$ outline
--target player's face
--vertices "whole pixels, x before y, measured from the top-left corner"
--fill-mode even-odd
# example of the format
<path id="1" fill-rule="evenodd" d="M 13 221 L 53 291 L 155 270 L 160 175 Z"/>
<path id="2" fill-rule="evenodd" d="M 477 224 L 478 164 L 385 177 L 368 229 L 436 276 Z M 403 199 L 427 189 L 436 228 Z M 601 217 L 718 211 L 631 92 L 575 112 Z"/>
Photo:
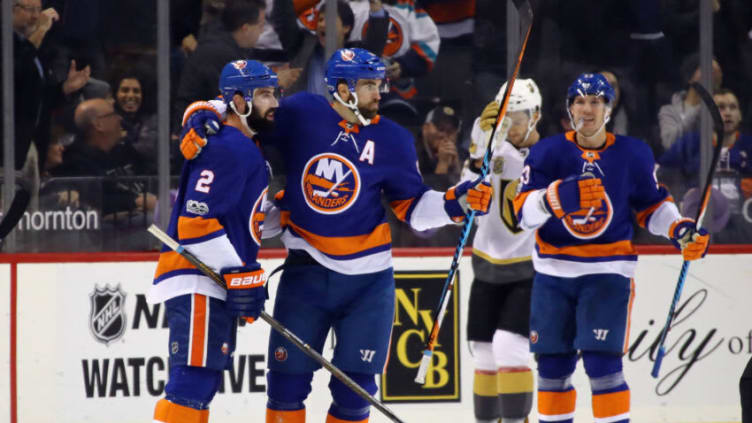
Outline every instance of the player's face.
<path id="1" fill-rule="evenodd" d="M 382 80 L 378 79 L 360 79 L 356 85 L 356 92 L 358 99 L 358 108 L 363 116 L 369 119 L 375 117 L 378 113 L 378 108 L 381 97 L 380 95 Z"/>
<path id="2" fill-rule="evenodd" d="M 531 119 L 527 111 L 516 111 L 514 112 L 509 112 L 508 116 L 512 121 L 512 125 L 507 136 L 507 140 L 515 146 L 521 147 L 528 132 L 528 126 Z"/>
<path id="3" fill-rule="evenodd" d="M 736 132 L 738 129 L 742 119 L 738 101 L 735 95 L 730 93 L 718 94 L 714 95 L 714 100 L 720 112 L 724 126 L 724 133 L 729 134 Z"/>
<path id="4" fill-rule="evenodd" d="M 571 104 L 570 109 L 575 126 L 580 133 L 585 136 L 592 136 L 601 130 L 607 111 L 607 107 L 604 98 L 601 96 L 588 95 L 575 97 Z"/>
<path id="5" fill-rule="evenodd" d="M 254 89 L 251 114 L 248 118 L 248 123 L 250 127 L 257 131 L 265 131 L 273 128 L 274 120 L 274 114 L 279 105 L 276 88 L 272 87 L 263 87 Z"/>
<path id="6" fill-rule="evenodd" d="M 121 110 L 127 113 L 134 113 L 138 111 L 142 102 L 142 91 L 140 82 L 134 78 L 124 78 L 121 82 L 116 95 L 117 102 Z"/>

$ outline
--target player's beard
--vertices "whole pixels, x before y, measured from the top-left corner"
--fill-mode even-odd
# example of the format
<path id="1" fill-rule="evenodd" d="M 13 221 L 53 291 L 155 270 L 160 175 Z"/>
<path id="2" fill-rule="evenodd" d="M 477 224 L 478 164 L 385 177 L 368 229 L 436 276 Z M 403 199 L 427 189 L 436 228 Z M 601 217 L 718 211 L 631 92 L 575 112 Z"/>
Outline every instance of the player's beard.
<path id="1" fill-rule="evenodd" d="M 358 109 L 362 116 L 367 119 L 371 119 L 375 117 L 378 113 L 378 102 L 376 102 L 374 107 L 372 108 L 358 107 Z"/>
<path id="2" fill-rule="evenodd" d="M 270 114 L 274 113 L 276 110 L 276 108 L 269 108 L 262 117 L 259 113 L 255 107 L 247 118 L 247 123 L 254 131 L 259 132 L 266 132 L 271 131 L 274 127 L 274 120 L 268 118 Z"/>

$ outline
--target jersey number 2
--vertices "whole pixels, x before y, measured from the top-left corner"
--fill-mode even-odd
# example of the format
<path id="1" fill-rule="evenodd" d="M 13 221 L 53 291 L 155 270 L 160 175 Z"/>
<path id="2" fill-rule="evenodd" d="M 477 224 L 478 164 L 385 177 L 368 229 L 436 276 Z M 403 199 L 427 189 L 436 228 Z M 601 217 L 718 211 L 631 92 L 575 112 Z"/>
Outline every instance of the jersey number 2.
<path id="1" fill-rule="evenodd" d="M 210 170 L 203 170 L 200 174 L 201 177 L 198 180 L 195 187 L 195 190 L 201 192 L 206 193 L 210 193 L 210 185 L 213 181 L 214 177 L 214 173 Z"/>

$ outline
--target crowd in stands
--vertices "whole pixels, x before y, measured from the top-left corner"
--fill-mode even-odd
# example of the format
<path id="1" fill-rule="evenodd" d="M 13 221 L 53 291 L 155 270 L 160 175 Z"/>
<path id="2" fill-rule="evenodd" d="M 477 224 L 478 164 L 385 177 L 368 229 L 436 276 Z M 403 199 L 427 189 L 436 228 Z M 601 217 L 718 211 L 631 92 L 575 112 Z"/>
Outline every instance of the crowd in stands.
<path id="1" fill-rule="evenodd" d="M 172 176 L 179 173 L 182 158 L 177 147 L 183 112 L 189 103 L 218 96 L 217 81 L 221 68 L 231 60 L 242 58 L 261 60 L 277 71 L 283 96 L 305 91 L 327 95 L 323 81 L 327 33 L 336 31 L 336 47 L 353 46 L 365 48 L 384 58 L 391 90 L 381 98 L 380 112 L 414 132 L 420 170 L 428 183 L 442 190 L 456 182 L 468 152 L 471 123 L 508 77 L 507 2 L 495 0 L 337 0 L 336 28 L 327 28 L 324 0 L 170 0 L 170 139 L 157 139 L 156 86 L 156 66 L 157 5 L 151 0 L 104 2 L 97 0 L 13 0 L 15 166 L 23 178 L 31 179 L 40 195 L 50 177 L 104 177 L 100 195 L 112 201 L 90 201 L 85 193 L 74 190 L 54 193 L 54 198 L 77 207 L 98 206 L 104 215 L 154 213 L 156 184 L 143 181 L 155 176 L 158 141 L 170 144 Z M 571 129 L 564 99 L 567 84 L 582 71 L 602 72 L 617 92 L 607 130 L 640 138 L 650 146 L 667 181 L 683 181 L 686 186 L 677 192 L 690 194 L 699 169 L 699 98 L 690 83 L 700 80 L 699 37 L 699 0 L 637 0 L 633 1 L 541 0 L 537 4 L 532 35 L 523 62 L 521 76 L 536 79 L 544 97 L 540 128 L 543 137 Z M 729 203 L 729 221 L 744 225 L 744 201 L 752 196 L 752 166 L 746 161 L 752 150 L 749 134 L 752 126 L 752 3 L 747 0 L 713 0 L 713 92 L 723 114 L 726 133 L 718 190 Z"/>

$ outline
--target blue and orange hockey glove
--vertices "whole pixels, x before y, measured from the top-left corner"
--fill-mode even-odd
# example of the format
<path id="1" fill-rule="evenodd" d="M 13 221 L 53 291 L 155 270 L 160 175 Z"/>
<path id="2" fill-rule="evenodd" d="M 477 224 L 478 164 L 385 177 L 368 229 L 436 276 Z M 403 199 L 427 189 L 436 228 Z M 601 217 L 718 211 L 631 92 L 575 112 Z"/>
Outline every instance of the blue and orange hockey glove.
<path id="1" fill-rule="evenodd" d="M 698 231 L 695 227 L 695 220 L 688 218 L 682 218 L 673 222 L 669 230 L 669 235 L 672 242 L 681 252 L 684 260 L 689 261 L 699 259 L 705 256 L 709 247 L 710 235 L 705 229 L 701 228 Z"/>
<path id="2" fill-rule="evenodd" d="M 473 181 L 465 181 L 447 190 L 444 196 L 444 208 L 446 212 L 453 221 L 458 223 L 464 220 L 468 210 L 474 210 L 477 215 L 483 215 L 488 213 L 491 198 L 493 194 L 493 190 L 489 183 L 479 178 Z"/>
<path id="3" fill-rule="evenodd" d="M 554 216 L 559 219 L 563 218 L 570 213 L 584 209 L 588 211 L 591 207 L 596 209 L 600 208 L 605 197 L 605 191 L 600 178 L 596 178 L 591 174 L 582 174 L 562 179 L 556 180 L 549 185 L 543 198 L 543 202 L 547 210 Z"/>
<path id="4" fill-rule="evenodd" d="M 202 148 L 206 146 L 207 142 L 207 136 L 216 134 L 220 130 L 221 116 L 208 102 L 197 102 L 192 104 L 187 109 L 183 121 L 183 127 L 180 138 L 180 150 L 184 157 L 189 160 L 193 159 L 199 155 Z"/>
<path id="5" fill-rule="evenodd" d="M 264 309 L 264 303 L 268 296 L 267 290 L 265 284 L 267 276 L 264 270 L 260 268 L 260 264 L 255 264 L 249 267 L 247 266 L 231 267 L 222 269 L 221 274 L 227 286 L 226 305 L 229 312 L 238 317 L 244 317 L 248 323 L 253 323 Z"/>

